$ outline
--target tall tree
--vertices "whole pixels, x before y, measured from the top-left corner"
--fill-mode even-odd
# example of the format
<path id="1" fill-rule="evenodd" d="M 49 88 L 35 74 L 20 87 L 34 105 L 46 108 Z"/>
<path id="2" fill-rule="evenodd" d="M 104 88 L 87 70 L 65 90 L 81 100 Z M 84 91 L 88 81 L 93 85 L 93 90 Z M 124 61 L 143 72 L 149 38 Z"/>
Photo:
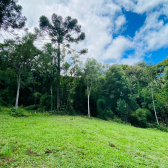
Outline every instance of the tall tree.
<path id="1" fill-rule="evenodd" d="M 57 60 L 56 58 L 57 54 L 57 49 L 53 48 L 51 43 L 48 43 L 44 45 L 43 49 L 43 53 L 40 58 L 42 59 L 41 61 L 42 65 L 40 66 L 38 65 L 39 69 L 40 67 L 40 72 L 42 72 L 42 76 L 45 77 L 46 77 L 50 84 L 51 101 L 51 112 L 53 109 L 53 81 L 55 77 L 57 69 L 55 64 Z"/>
<path id="2" fill-rule="evenodd" d="M 100 76 L 100 73 L 99 73 L 101 70 L 101 64 L 96 61 L 96 60 L 92 58 L 88 58 L 86 61 L 85 66 L 85 76 L 87 84 L 87 89 L 88 105 L 88 116 L 90 119 L 90 107 L 89 100 L 92 87 L 96 82 L 97 81 L 99 76 Z"/>
<path id="3" fill-rule="evenodd" d="M 51 43 L 48 43 L 43 46 L 42 51 L 40 55 L 37 63 L 36 64 L 35 68 L 39 73 L 41 77 L 46 78 L 50 86 L 51 100 L 51 110 L 53 110 L 53 84 L 54 80 L 58 77 L 58 71 L 57 62 L 58 60 L 57 55 L 58 49 L 54 48 Z M 61 52 L 60 56 L 60 60 L 61 66 L 60 64 L 60 69 L 63 69 L 64 67 L 64 60 L 65 56 L 64 52 Z"/>
<path id="4" fill-rule="evenodd" d="M 105 94 L 107 106 L 109 108 L 113 110 L 111 111 L 116 111 L 117 105 L 117 101 L 120 99 L 125 100 L 127 104 L 129 100 L 129 96 L 131 92 L 130 89 L 128 77 L 125 75 L 123 70 L 120 65 L 112 65 L 106 72 L 106 81 L 105 85 L 106 89 Z"/>
<path id="5" fill-rule="evenodd" d="M 26 17 L 22 16 L 21 12 L 22 10 L 22 6 L 17 4 L 18 0 L 0 0 L 0 32 L 1 30 L 8 31 L 9 29 L 10 28 L 15 29 L 19 29 L 25 26 Z"/>
<path id="6" fill-rule="evenodd" d="M 79 56 L 80 55 L 72 55 L 68 64 L 68 62 L 65 62 L 64 67 L 64 83 L 66 83 L 66 89 L 68 93 L 67 97 L 67 101 L 66 110 L 71 110 L 72 106 L 74 100 L 75 90 L 78 84 L 79 78 L 82 74 L 82 70 L 83 70 L 81 66 L 82 62 L 78 60 Z"/>
<path id="7" fill-rule="evenodd" d="M 157 67 L 153 65 L 150 65 L 146 66 L 146 74 L 148 78 L 149 84 L 150 90 L 151 88 L 151 93 L 153 105 L 155 116 L 158 126 L 159 124 L 157 114 L 155 104 L 154 95 L 153 91 L 154 85 L 154 81 L 156 80 L 157 72 Z"/>
<path id="8" fill-rule="evenodd" d="M 18 105 L 19 95 L 20 88 L 21 76 L 25 71 L 26 70 L 31 70 L 33 62 L 34 57 L 37 55 L 37 51 L 38 51 L 34 45 L 33 44 L 34 40 L 36 39 L 36 35 L 32 34 L 28 34 L 22 38 L 18 41 L 10 40 L 6 40 L 3 45 L 2 44 L 0 50 L 1 50 L 0 54 L 5 64 L 7 64 L 9 68 L 10 66 L 16 72 L 17 78 L 17 91 L 16 98 L 15 107 L 17 110 Z"/>
<path id="9" fill-rule="evenodd" d="M 51 22 L 46 16 L 41 16 L 39 25 L 42 32 L 47 32 L 47 33 L 51 39 L 52 43 L 58 48 L 57 57 L 57 70 L 58 74 L 57 81 L 57 110 L 60 110 L 60 79 L 61 75 L 60 74 L 61 72 L 60 63 L 61 47 L 63 47 L 67 48 L 68 53 L 74 52 L 76 50 L 70 49 L 70 44 L 68 43 L 77 43 L 84 40 L 85 38 L 85 33 L 81 32 L 81 27 L 78 23 L 77 19 L 72 19 L 70 16 L 66 17 L 64 21 L 63 20 L 62 16 L 59 16 L 54 13 L 51 18 Z M 83 54 L 87 53 L 87 49 L 82 49 L 84 50 L 79 51 L 79 54 Z M 75 38 L 74 39 L 74 34 L 77 34 L 77 37 Z"/>

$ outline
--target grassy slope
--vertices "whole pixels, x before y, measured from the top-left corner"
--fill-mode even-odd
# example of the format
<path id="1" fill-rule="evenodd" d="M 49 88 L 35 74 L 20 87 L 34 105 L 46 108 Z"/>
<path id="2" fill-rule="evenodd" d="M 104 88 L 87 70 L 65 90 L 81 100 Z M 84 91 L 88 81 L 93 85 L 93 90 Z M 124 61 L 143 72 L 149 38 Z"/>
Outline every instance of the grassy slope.
<path id="1" fill-rule="evenodd" d="M 164 167 L 162 168 L 168 167 L 168 134 L 157 130 L 136 128 L 131 126 L 100 120 L 95 118 L 91 120 L 77 116 L 76 117 L 70 116 L 33 116 L 26 118 L 14 118 L 3 112 L 0 112 L 0 163 L 3 163 L 4 156 L 8 156 L 11 158 L 5 160 L 3 166 L 7 165 L 10 167 L 103 167 Z M 34 152 L 43 155 L 41 156 L 37 156 L 28 152 L 29 147 Z M 109 142 L 114 144 L 118 149 L 109 146 Z M 53 153 L 44 153 L 48 148 Z"/>

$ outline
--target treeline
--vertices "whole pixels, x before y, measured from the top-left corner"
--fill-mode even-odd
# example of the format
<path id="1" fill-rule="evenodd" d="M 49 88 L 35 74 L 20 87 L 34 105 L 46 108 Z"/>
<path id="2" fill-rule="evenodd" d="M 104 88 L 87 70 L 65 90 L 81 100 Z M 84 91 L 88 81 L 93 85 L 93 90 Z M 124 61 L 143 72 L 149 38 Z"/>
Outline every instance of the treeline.
<path id="1" fill-rule="evenodd" d="M 167 127 L 168 121 L 168 58 L 156 66 L 154 65 L 149 65 L 144 62 L 139 63 L 133 66 L 125 65 L 120 65 L 104 66 L 93 59 L 87 59 L 86 64 L 81 64 L 76 55 L 71 58 L 71 63 L 62 60 L 62 64 L 60 80 L 60 109 L 57 108 L 57 73 L 53 73 L 53 66 L 51 63 L 53 59 L 48 53 L 46 49 L 42 55 L 35 59 L 31 68 L 28 69 L 26 64 L 25 68 L 20 75 L 20 84 L 19 105 L 29 110 L 36 110 L 40 112 L 49 111 L 56 114 L 71 114 L 69 115 L 80 114 L 87 115 L 89 110 L 92 116 L 101 118 L 106 120 L 110 119 L 121 120 L 132 124 L 133 125 L 143 127 L 152 127 L 154 123 L 165 124 Z M 8 66 L 8 63 L 3 64 L 1 59 L 0 82 L 0 106 L 11 106 L 15 105 L 17 97 L 18 77 L 18 70 Z M 89 101 L 90 109 L 88 109 L 88 97 Z M 15 64 L 14 60 L 9 62 Z"/>
<path id="2" fill-rule="evenodd" d="M 168 126 L 168 59 L 164 60 L 159 65 L 150 65 L 144 62 L 139 63 L 133 66 L 125 65 L 113 65 L 111 66 L 99 64 L 95 59 L 90 58 L 83 64 L 80 60 L 80 55 L 88 52 L 86 48 L 79 51 L 72 49 L 70 44 L 77 44 L 85 39 L 85 33 L 81 32 L 81 27 L 78 23 L 77 19 L 74 19 L 69 16 L 64 19 L 60 16 L 53 14 L 49 20 L 46 16 L 41 16 L 39 20 L 39 28 L 35 28 L 34 33 L 29 33 L 27 29 L 24 36 L 20 37 L 13 33 L 16 38 L 10 39 L 5 39 L 0 45 L 0 105 L 9 107 L 13 106 L 17 109 L 18 105 L 28 110 L 35 110 L 41 112 L 49 111 L 54 114 L 68 114 L 72 115 L 76 114 L 92 116 L 107 120 L 112 119 L 116 121 L 130 123 L 133 125 L 143 127 L 154 127 L 158 125 Z M 1 4 L 3 8 L 0 18 L 0 24 L 1 30 L 8 31 L 11 29 L 19 29 L 24 27 L 26 18 L 21 16 L 21 6 L 15 4 L 17 1 L 12 0 L 7 2 L 5 1 Z M 50 39 L 51 43 L 47 43 L 39 50 L 34 44 L 36 41 Z M 19 17 L 15 18 L 16 14 Z"/>

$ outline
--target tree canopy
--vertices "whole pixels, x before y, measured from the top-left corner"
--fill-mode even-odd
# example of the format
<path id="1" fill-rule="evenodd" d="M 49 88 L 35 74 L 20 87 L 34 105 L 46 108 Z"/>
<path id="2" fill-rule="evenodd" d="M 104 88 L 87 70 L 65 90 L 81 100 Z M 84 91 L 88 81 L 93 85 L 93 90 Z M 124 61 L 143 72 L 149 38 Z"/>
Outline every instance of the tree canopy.
<path id="1" fill-rule="evenodd" d="M 0 31 L 2 30 L 6 31 L 10 29 L 10 28 L 15 29 L 19 29 L 24 27 L 25 26 L 26 18 L 27 17 L 22 16 L 21 12 L 22 10 L 22 6 L 17 4 L 18 0 L 1 0 L 0 3 Z"/>
<path id="2" fill-rule="evenodd" d="M 62 16 L 58 16 L 58 15 L 54 13 L 51 17 L 51 21 L 45 16 L 41 16 L 39 22 L 40 30 L 47 33 L 51 39 L 52 44 L 58 45 L 57 46 L 58 50 L 57 51 L 57 62 L 55 62 L 55 64 L 57 68 L 57 110 L 60 110 L 60 80 L 61 66 L 60 68 L 61 62 L 61 57 L 60 59 L 61 51 L 61 47 L 65 49 L 64 51 L 67 51 L 68 54 L 74 53 L 75 51 L 75 50 L 70 48 L 70 44 L 68 43 L 79 43 L 79 42 L 84 40 L 85 38 L 85 33 L 81 32 L 81 27 L 78 23 L 77 19 L 73 19 L 69 16 L 64 19 L 66 20 L 63 20 Z M 87 49 L 83 49 L 80 51 L 77 52 L 80 54 L 85 54 L 87 53 Z M 77 37 L 75 38 L 74 39 L 74 34 L 77 34 Z"/>

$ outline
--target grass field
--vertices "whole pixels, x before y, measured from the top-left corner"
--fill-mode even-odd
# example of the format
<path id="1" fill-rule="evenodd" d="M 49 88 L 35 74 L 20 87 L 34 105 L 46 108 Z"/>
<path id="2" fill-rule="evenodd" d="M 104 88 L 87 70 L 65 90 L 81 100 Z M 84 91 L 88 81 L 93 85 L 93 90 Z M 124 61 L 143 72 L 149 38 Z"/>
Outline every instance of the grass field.
<path id="1" fill-rule="evenodd" d="M 132 126 L 100 120 L 95 118 L 89 119 L 78 116 L 48 116 L 40 115 L 18 118 L 11 117 L 7 112 L 0 112 L 0 167 L 45 167 L 61 167 L 65 168 L 69 167 L 88 168 L 95 168 L 99 167 L 105 168 L 130 167 L 128 168 L 137 167 L 159 167 L 164 168 L 168 167 L 168 133 L 167 133 L 152 129 L 146 129 L 136 128 Z"/>

